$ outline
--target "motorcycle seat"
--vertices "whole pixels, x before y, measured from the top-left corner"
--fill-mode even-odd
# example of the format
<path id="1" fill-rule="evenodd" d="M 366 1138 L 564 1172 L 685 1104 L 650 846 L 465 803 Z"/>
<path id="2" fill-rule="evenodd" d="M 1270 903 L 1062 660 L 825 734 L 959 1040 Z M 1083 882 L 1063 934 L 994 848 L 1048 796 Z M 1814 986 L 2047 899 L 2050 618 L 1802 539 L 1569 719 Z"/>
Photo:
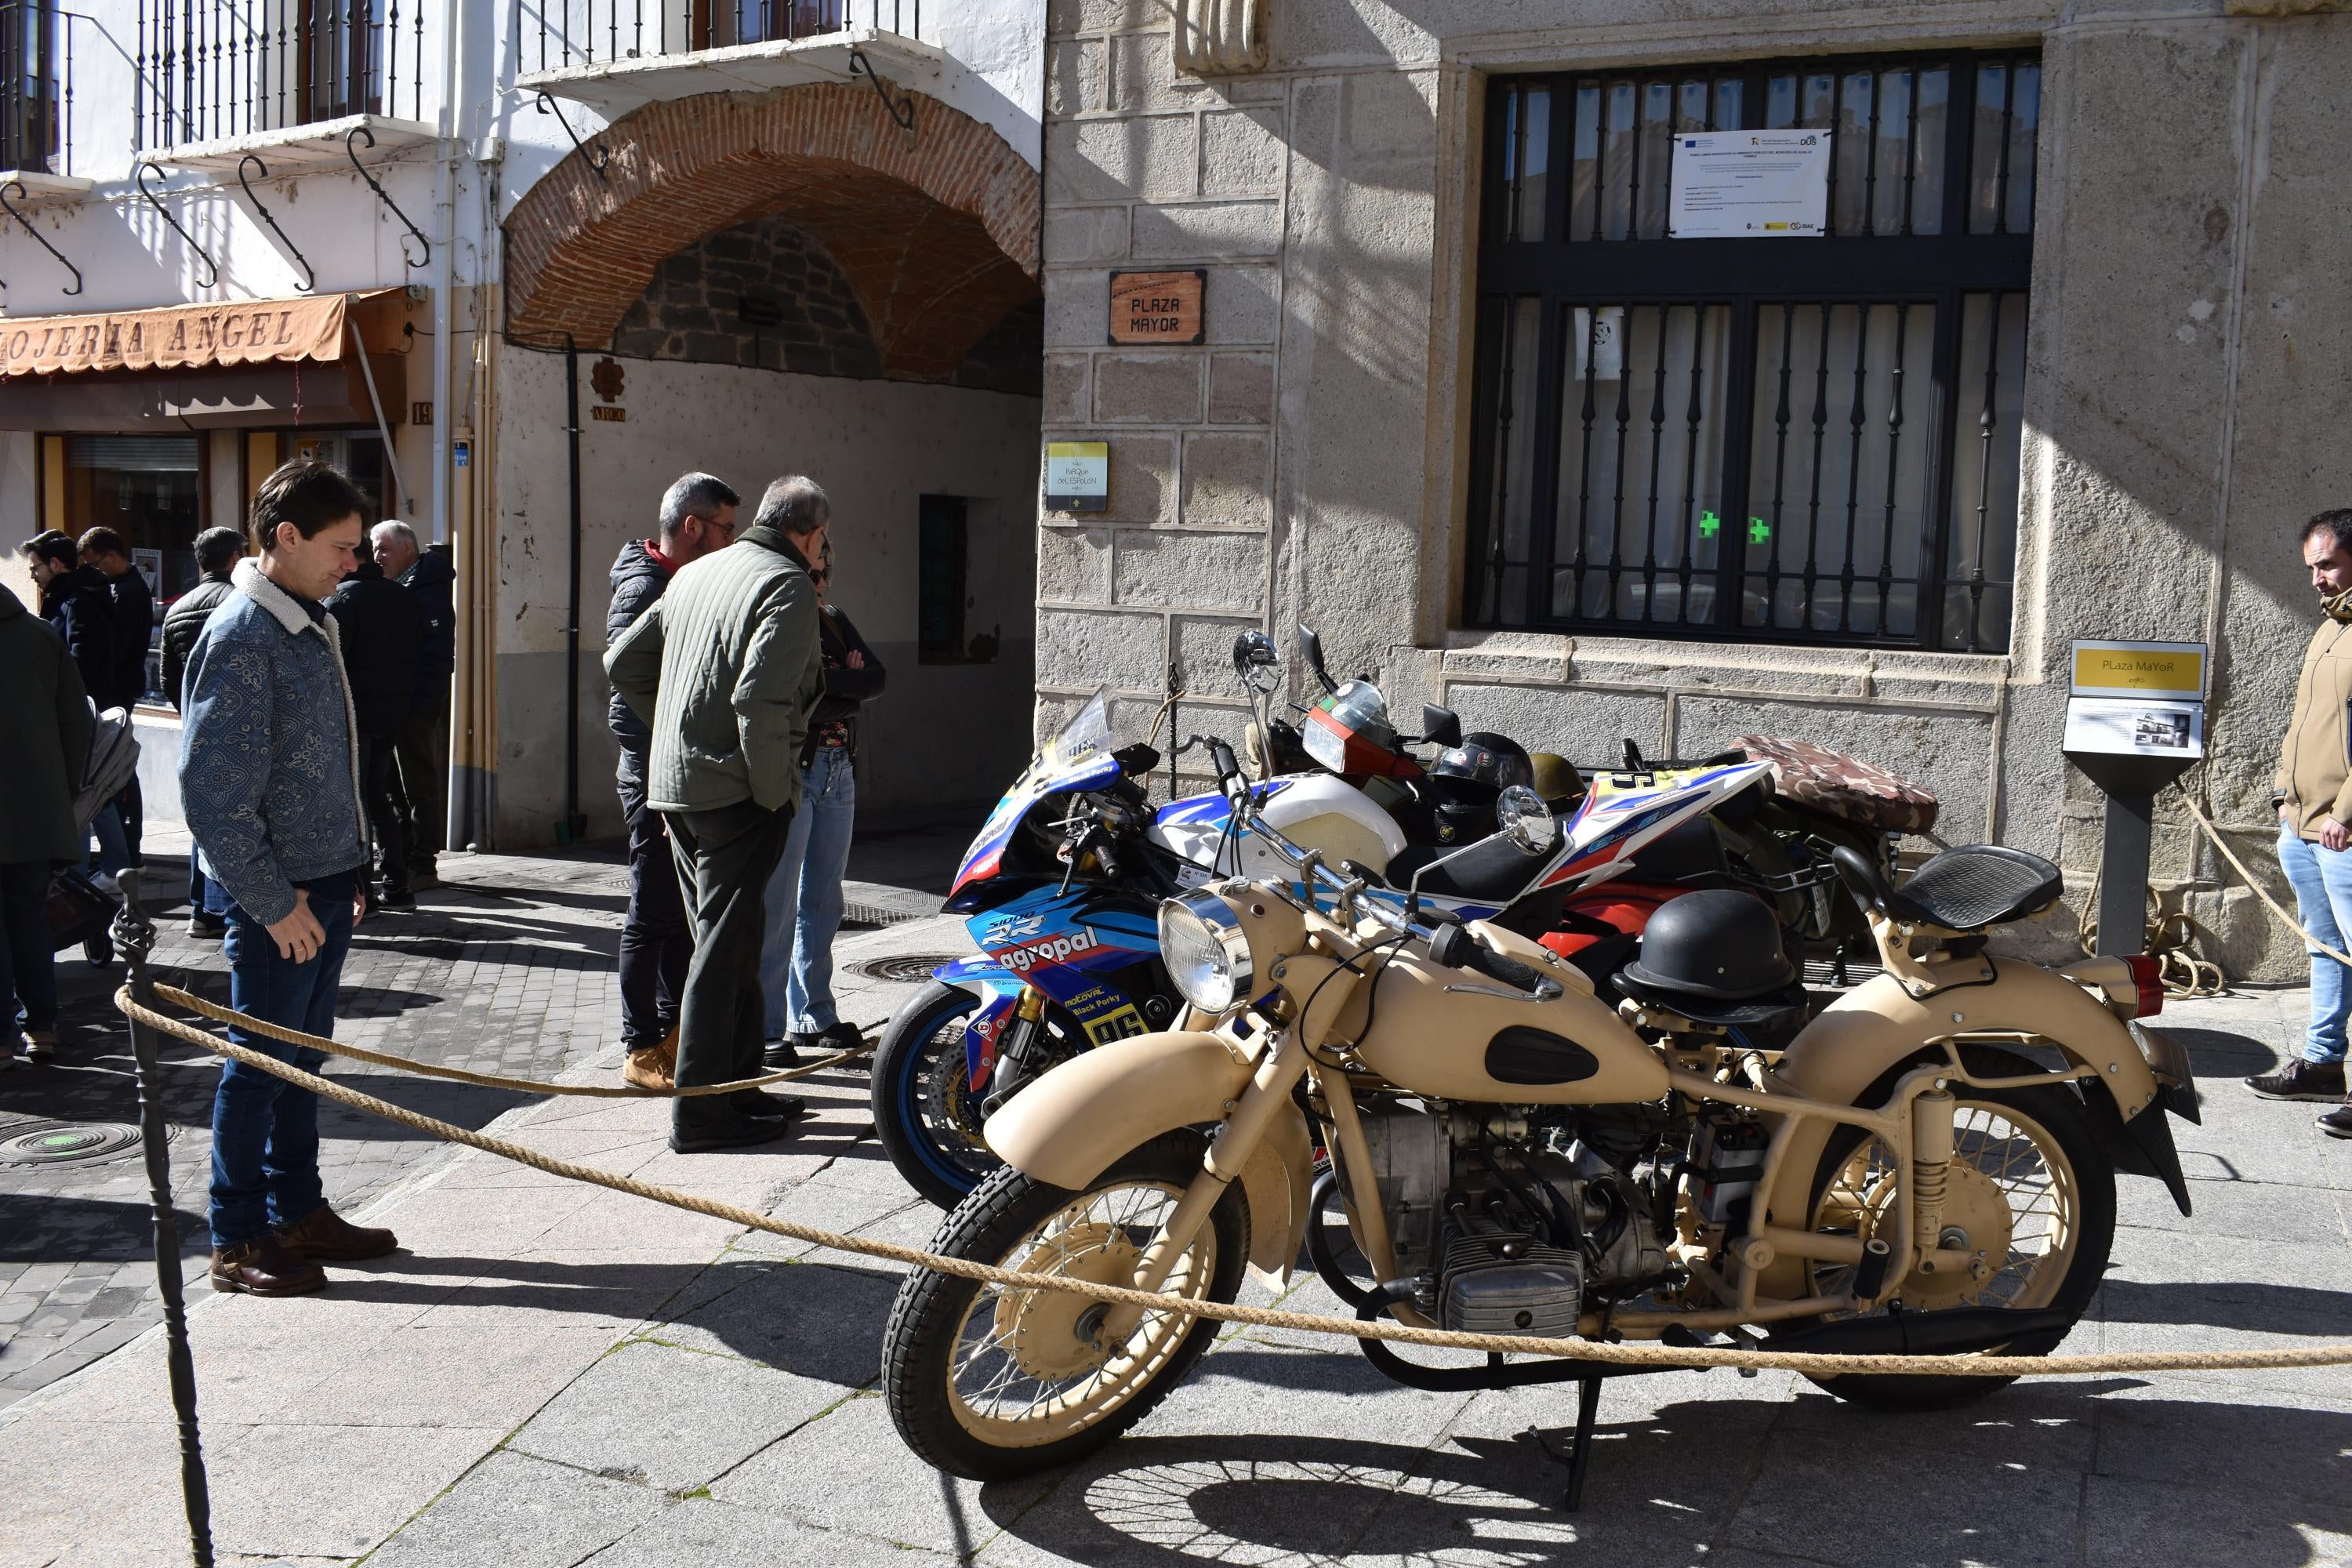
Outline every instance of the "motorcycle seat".
<path id="1" fill-rule="evenodd" d="M 1929 859 L 1899 889 L 1890 884 L 1875 866 L 1850 847 L 1839 847 L 1832 855 L 1843 879 L 1870 907 L 1892 920 L 1970 932 L 2037 914 L 2055 902 L 2064 889 L 2061 868 L 2040 857 L 2001 846 L 1965 846 L 1947 849 Z"/>
<path id="2" fill-rule="evenodd" d="M 1540 865 L 1510 841 L 1499 837 L 1481 842 L 1461 858 L 1430 872 L 1420 881 L 1423 895 L 1451 897 L 1507 904 L 1524 890 Z M 1391 860 L 1384 877 L 1391 887 L 1401 889 L 1411 886 L 1415 871 L 1449 851 L 1442 847 L 1413 844 Z"/>

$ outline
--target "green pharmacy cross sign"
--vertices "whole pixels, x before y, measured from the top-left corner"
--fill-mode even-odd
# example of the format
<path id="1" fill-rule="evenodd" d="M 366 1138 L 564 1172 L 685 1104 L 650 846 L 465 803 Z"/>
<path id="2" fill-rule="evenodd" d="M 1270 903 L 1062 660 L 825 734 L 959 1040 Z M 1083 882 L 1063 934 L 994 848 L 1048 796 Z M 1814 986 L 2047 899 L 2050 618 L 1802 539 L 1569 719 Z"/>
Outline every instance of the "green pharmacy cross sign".
<path id="1" fill-rule="evenodd" d="M 1716 512 L 1710 510 L 1701 513 L 1697 525 L 1700 537 L 1707 539 L 1717 538 L 1721 531 L 1721 520 Z M 1748 541 L 1752 543 L 1763 543 L 1769 541 L 1771 529 L 1761 518 L 1750 518 L 1748 530 Z"/>

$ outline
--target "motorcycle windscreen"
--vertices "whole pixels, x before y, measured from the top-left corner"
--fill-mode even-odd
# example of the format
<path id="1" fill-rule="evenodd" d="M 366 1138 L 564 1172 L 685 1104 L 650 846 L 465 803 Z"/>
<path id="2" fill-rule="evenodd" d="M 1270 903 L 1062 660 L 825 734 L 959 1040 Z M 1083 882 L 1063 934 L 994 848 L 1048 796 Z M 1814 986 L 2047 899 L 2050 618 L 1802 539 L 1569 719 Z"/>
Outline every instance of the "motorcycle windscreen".
<path id="1" fill-rule="evenodd" d="M 1120 766 L 1111 753 L 1106 688 L 1100 689 L 1042 745 L 990 815 L 961 860 L 949 895 L 951 899 L 968 884 L 994 875 L 1015 829 L 1037 800 L 1051 793 L 1097 787 L 1117 776 Z"/>

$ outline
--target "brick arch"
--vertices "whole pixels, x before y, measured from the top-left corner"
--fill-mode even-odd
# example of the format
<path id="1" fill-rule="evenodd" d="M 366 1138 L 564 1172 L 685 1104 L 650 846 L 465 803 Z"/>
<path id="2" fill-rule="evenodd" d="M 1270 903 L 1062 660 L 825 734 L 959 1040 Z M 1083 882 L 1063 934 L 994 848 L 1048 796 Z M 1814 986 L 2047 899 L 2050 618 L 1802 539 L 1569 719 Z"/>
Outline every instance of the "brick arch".
<path id="1" fill-rule="evenodd" d="M 506 220 L 508 331 L 517 336 L 569 333 L 581 342 L 605 343 L 667 256 L 714 233 L 770 214 L 784 214 L 823 245 L 844 271 L 872 324 L 887 375 L 937 380 L 952 373 L 969 347 L 1012 310 L 1037 296 L 1039 176 L 993 130 L 919 92 L 913 143 L 884 115 L 870 89 L 819 83 L 758 94 L 709 94 L 649 106 L 623 117 L 597 139 L 613 155 L 601 181 L 576 151 L 529 191 Z"/>

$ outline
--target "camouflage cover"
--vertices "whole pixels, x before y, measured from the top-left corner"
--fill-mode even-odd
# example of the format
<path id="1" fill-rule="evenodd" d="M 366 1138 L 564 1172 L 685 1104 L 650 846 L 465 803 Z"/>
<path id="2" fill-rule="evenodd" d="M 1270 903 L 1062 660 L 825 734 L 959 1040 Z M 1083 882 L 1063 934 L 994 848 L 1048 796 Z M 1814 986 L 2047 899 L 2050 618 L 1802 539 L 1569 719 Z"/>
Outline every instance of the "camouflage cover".
<path id="1" fill-rule="evenodd" d="M 1790 738 L 1748 734 L 1734 743 L 1752 760 L 1771 764 L 1778 791 L 1790 799 L 1851 822 L 1893 833 L 1924 834 L 1933 828 L 1939 805 L 1933 792 L 1875 766 L 1818 745 Z"/>

